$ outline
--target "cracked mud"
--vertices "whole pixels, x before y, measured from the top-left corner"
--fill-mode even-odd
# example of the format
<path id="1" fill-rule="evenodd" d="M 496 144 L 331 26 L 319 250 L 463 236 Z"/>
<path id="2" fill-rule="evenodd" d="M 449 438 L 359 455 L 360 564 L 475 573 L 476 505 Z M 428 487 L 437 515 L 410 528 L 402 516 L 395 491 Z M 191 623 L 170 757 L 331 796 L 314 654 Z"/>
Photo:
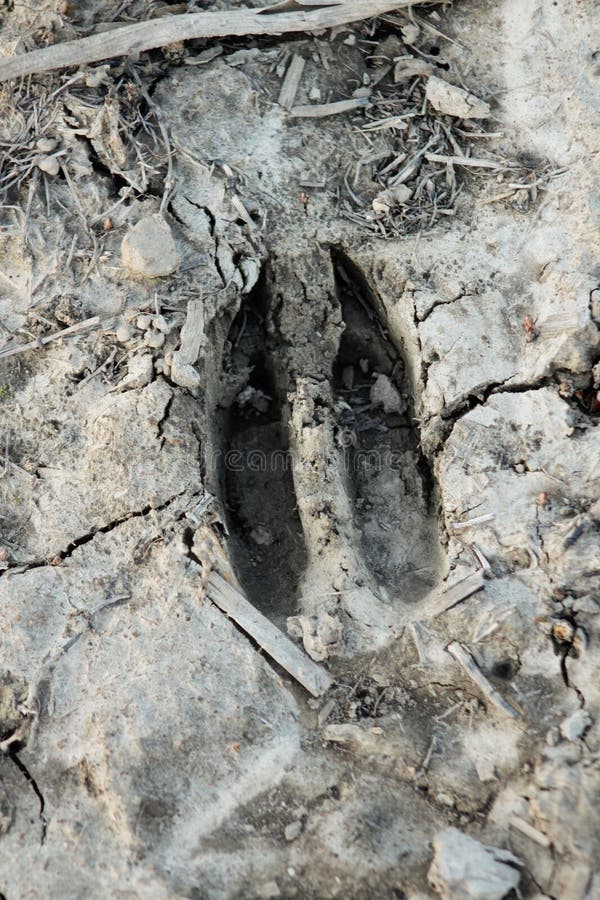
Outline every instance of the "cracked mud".
<path id="1" fill-rule="evenodd" d="M 493 9 L 476 1 L 419 7 L 329 34 L 187 44 L 2 89 L 0 192 L 0 897 L 305 898 L 541 897 L 592 900 L 600 893 L 599 590 L 599 294 L 597 37 L 591 9 L 506 1 Z M 215 570 L 332 677 L 333 687 L 314 700 L 210 599 L 210 574 Z M 2 12 L 1 53 L 13 53 L 15 40 L 65 39 L 124 15 L 148 17 L 147 3 L 46 4 L 35 13 L 18 0 Z M 487 120 L 464 120 L 432 110 L 423 85 L 431 75 L 468 88 L 492 108 Z M 305 60 L 295 102 L 299 107 L 354 97 L 353 110 L 319 119 L 293 114 L 277 101 L 293 56 Z M 465 157 L 488 161 L 488 169 L 455 162 Z"/>

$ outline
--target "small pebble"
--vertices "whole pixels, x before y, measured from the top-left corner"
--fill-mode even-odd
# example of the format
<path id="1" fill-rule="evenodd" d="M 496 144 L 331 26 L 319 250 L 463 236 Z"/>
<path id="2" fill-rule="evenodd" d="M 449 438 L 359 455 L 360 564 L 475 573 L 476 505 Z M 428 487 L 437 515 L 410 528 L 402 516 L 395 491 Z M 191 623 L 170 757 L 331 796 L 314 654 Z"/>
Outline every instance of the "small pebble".
<path id="1" fill-rule="evenodd" d="M 129 230 L 123 239 L 121 248 L 123 266 L 148 277 L 157 277 L 169 275 L 179 267 L 180 261 L 175 240 L 168 224 L 158 213 L 144 217 L 138 221 L 136 225 Z"/>
<path id="2" fill-rule="evenodd" d="M 400 395 L 396 387 L 386 375 L 377 372 L 373 385 L 370 390 L 370 399 L 375 407 L 382 408 L 386 414 L 394 413 L 403 414 L 407 407 L 407 402 L 406 398 Z"/>
<path id="3" fill-rule="evenodd" d="M 393 188 L 390 192 L 393 198 L 397 203 L 402 204 L 406 204 L 411 199 L 413 192 L 410 188 L 406 185 L 401 184 Z"/>
<path id="4" fill-rule="evenodd" d="M 169 329 L 169 326 L 165 317 L 161 315 L 153 316 L 152 326 L 160 332 L 167 333 Z"/>
<path id="5" fill-rule="evenodd" d="M 285 839 L 290 842 L 298 838 L 302 832 L 302 825 L 301 821 L 294 821 L 288 825 L 285 829 Z"/>
<path id="6" fill-rule="evenodd" d="M 317 87 L 311 87 L 309 94 L 309 100 L 313 102 L 320 102 L 322 97 L 321 89 Z"/>
<path id="7" fill-rule="evenodd" d="M 493 781 L 496 779 L 495 771 L 493 763 L 488 758 L 481 757 L 475 761 L 475 767 L 479 778 L 482 783 Z"/>
<path id="8" fill-rule="evenodd" d="M 130 326 L 124 323 L 117 328 L 116 332 L 116 336 L 117 340 L 121 343 L 126 343 L 131 340 L 132 334 Z"/>
<path id="9" fill-rule="evenodd" d="M 56 140 L 50 138 L 42 137 L 36 141 L 36 146 L 39 151 L 43 153 L 49 153 L 56 148 L 57 142 Z"/>
<path id="10" fill-rule="evenodd" d="M 273 536 L 269 530 L 261 526 L 257 526 L 250 532 L 250 536 L 255 543 L 262 546 L 270 546 L 274 541 Z"/>
<path id="11" fill-rule="evenodd" d="M 145 315 L 139 315 L 136 320 L 136 324 L 137 328 L 144 331 L 150 328 L 152 324 L 152 315 L 143 314 Z"/>
<path id="12" fill-rule="evenodd" d="M 56 176 L 60 170 L 60 165 L 58 159 L 52 156 L 43 156 L 37 161 L 37 165 L 40 170 L 51 176 Z"/>
<path id="13" fill-rule="evenodd" d="M 149 331 L 145 334 L 144 341 L 145 345 L 154 349 L 161 349 L 165 342 L 165 336 L 162 332 L 154 331 Z"/>
<path id="14" fill-rule="evenodd" d="M 128 371 L 126 376 L 116 385 L 116 390 L 121 391 L 143 388 L 152 381 L 153 369 L 153 363 L 151 353 L 141 353 L 130 358 L 128 362 Z"/>

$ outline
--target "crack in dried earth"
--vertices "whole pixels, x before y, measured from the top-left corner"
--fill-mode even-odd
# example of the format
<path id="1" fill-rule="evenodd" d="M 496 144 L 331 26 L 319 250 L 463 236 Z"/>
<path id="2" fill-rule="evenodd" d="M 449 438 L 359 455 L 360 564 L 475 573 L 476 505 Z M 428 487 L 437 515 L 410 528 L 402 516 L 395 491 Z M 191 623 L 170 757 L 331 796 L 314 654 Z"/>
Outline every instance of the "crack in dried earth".
<path id="1" fill-rule="evenodd" d="M 7 88 L 0 168 L 0 323 L 8 348 L 97 316 L 99 326 L 0 361 L 0 401 L 6 457 L 0 484 L 0 732 L 6 765 L 0 786 L 0 875 L 6 896 L 214 897 L 473 897 L 468 868 L 492 866 L 499 882 L 479 895 L 588 899 L 599 893 L 598 485 L 598 230 L 594 215 L 594 67 L 589 16 L 562 3 L 542 9 L 505 0 L 492 14 L 477 3 L 417 7 L 329 34 L 174 45 L 136 58 Z M 206 535 L 251 602 L 327 671 L 334 684 L 314 701 L 205 592 L 212 565 L 198 552 Z M 111 1 L 33 15 L 18 1 L 5 11 L 6 28 L 43 44 L 124 15 Z M 294 108 L 349 98 L 349 112 L 315 119 L 280 105 L 281 87 L 301 67 Z M 436 106 L 435 94 L 468 83 L 482 119 L 461 118 Z M 146 18 L 149 10 L 135 0 L 125 15 Z"/>

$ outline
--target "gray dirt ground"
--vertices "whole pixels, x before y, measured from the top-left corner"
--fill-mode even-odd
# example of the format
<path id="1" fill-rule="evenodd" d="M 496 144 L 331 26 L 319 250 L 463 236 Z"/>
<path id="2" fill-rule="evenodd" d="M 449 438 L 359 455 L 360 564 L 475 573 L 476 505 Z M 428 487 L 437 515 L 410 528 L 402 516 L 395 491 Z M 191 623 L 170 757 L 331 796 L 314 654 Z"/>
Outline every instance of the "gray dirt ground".
<path id="1" fill-rule="evenodd" d="M 315 36 L 223 41 L 220 56 L 197 59 L 213 43 L 178 45 L 100 67 L 0 85 L 0 789 L 0 898 L 264 898 L 600 898 L 600 526 L 598 417 L 600 378 L 600 28 L 595 1 L 458 0 Z M 211 602 L 201 538 L 208 527 L 251 602 L 328 670 L 336 681 L 327 695 L 313 700 Z M 42 2 L 35 8 L 16 0 L 0 9 L 0 50 L 5 55 L 90 32 L 99 24 L 186 11 L 186 5 Z M 293 117 L 276 102 L 292 53 L 307 60 L 294 105 L 340 100 L 368 87 L 371 106 L 321 119 Z M 424 91 L 430 74 L 461 85 L 490 104 L 489 118 L 465 121 L 432 110 Z M 435 153 L 487 159 L 495 168 L 462 167 L 419 158 L 403 180 L 391 181 L 430 140 Z M 6 351 L 97 316 L 86 330 L 10 355 Z M 194 309 L 204 323 L 191 359 L 182 349 L 182 328 Z M 157 237 L 149 256 L 143 229 Z"/>

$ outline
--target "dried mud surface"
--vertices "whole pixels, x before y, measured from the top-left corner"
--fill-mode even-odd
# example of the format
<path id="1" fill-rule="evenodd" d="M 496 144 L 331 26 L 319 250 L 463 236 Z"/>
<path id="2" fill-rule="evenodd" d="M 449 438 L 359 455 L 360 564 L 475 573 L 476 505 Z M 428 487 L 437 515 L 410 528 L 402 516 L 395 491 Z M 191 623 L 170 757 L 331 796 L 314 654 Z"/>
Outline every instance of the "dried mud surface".
<path id="1" fill-rule="evenodd" d="M 315 36 L 224 41 L 220 56 L 197 60 L 205 45 L 175 46 L 103 67 L 2 87 L 0 258 L 0 897 L 268 898 L 600 897 L 600 718 L 599 411 L 600 240 L 598 27 L 595 3 L 466 0 L 416 10 L 417 19 L 395 18 Z M 199 540 L 208 528 L 251 602 L 316 657 L 336 681 L 326 696 L 313 700 L 210 601 Z M 1 52 L 74 37 L 112 20 L 185 11 L 185 5 L 43 2 L 35 12 L 18 0 L 0 10 Z M 421 79 L 392 82 L 394 58 L 414 56 L 491 104 L 490 119 L 454 128 L 450 115 L 412 119 L 424 104 Z M 487 888 L 439 874 L 447 827 L 514 854 L 519 888 Z M 410 149 L 436 139 L 445 154 L 465 149 L 498 164 L 492 171 L 420 161 L 407 180 L 413 199 L 381 213 L 381 171 L 398 157 L 398 134 Z M 276 102 L 292 53 L 306 58 L 295 105 L 347 98 L 381 74 L 381 59 L 391 60 L 381 107 L 318 119 L 293 117 Z M 170 228 L 157 257 L 174 259 L 170 273 L 152 278 L 125 266 L 120 244 L 139 221 L 160 215 Z M 192 309 L 201 310 L 202 328 L 192 362 L 181 353 L 182 331 Z M 3 351 L 98 316 L 90 327 L 11 356 Z M 53 140 L 59 171 L 40 169 L 37 135 Z M 27 129 L 28 97 L 38 97 L 31 148 L 8 148 Z M 410 123 L 371 127 L 405 109 Z M 474 591 L 461 599 L 463 578 Z"/>

